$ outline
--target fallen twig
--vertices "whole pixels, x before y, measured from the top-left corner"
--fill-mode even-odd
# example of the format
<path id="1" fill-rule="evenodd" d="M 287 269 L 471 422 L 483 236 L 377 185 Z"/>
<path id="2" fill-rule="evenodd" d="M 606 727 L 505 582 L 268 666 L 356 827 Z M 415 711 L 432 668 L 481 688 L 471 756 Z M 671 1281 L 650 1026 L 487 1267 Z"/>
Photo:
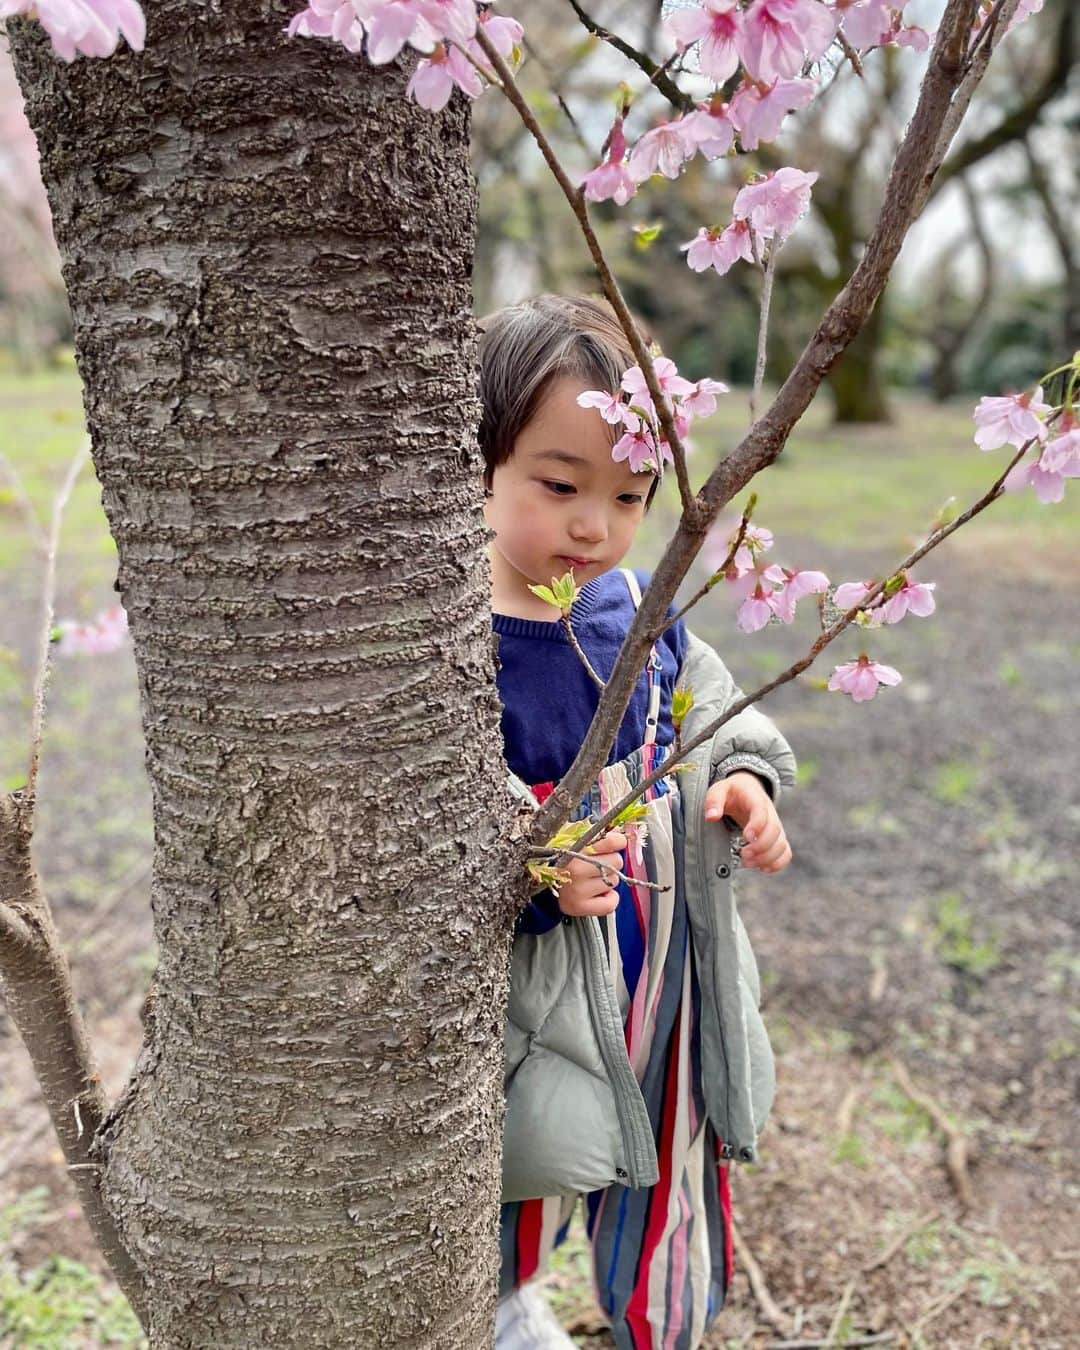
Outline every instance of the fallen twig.
<path id="1" fill-rule="evenodd" d="M 823 1350 L 836 1344 L 831 1337 L 826 1339 L 796 1340 L 775 1341 L 766 1343 L 766 1350 Z M 845 1350 L 849 1347 L 860 1347 L 886 1344 L 894 1340 L 897 1334 L 894 1330 L 862 1336 L 846 1337 L 842 1343 Z"/>
<path id="2" fill-rule="evenodd" d="M 826 1338 L 825 1344 L 830 1346 L 835 1343 L 841 1328 L 843 1320 L 851 1301 L 856 1285 L 856 1280 L 851 1278 L 846 1285 L 835 1313 Z M 845 1337 L 845 1344 L 850 1343 Z"/>
<path id="3" fill-rule="evenodd" d="M 927 1322 L 938 1316 L 963 1297 L 967 1290 L 966 1284 L 933 1301 L 911 1326 L 912 1335 L 918 1335 Z"/>
<path id="4" fill-rule="evenodd" d="M 860 1095 L 860 1089 L 856 1086 L 852 1086 L 846 1093 L 837 1112 L 837 1130 L 842 1138 L 852 1133 L 854 1109 Z"/>
<path id="5" fill-rule="evenodd" d="M 735 1250 L 739 1260 L 745 1268 L 756 1302 L 766 1320 L 783 1335 L 790 1335 L 790 1321 L 776 1303 L 772 1296 L 762 1269 L 733 1221 L 731 1227 Z"/>
<path id="6" fill-rule="evenodd" d="M 940 1104 L 925 1091 L 916 1087 L 906 1069 L 899 1061 L 892 1060 L 891 1067 L 897 1082 L 909 1098 L 924 1109 L 946 1137 L 946 1169 L 954 1189 L 965 1211 L 971 1209 L 976 1201 L 968 1172 L 969 1151 L 966 1137 Z"/>

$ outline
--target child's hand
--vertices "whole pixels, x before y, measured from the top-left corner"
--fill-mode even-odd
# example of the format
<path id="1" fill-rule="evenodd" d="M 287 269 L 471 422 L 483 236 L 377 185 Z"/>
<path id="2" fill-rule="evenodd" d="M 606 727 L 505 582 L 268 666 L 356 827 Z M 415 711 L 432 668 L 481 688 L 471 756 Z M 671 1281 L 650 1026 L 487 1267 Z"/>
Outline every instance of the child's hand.
<path id="1" fill-rule="evenodd" d="M 605 870 L 582 858 L 572 858 L 565 869 L 570 875 L 571 881 L 560 886 L 557 898 L 561 912 L 567 916 L 605 915 L 614 911 L 618 902 L 618 892 L 613 888 L 617 880 L 611 869 L 622 871 L 623 858 L 620 850 L 627 846 L 626 835 L 617 830 L 612 830 L 596 838 L 584 851 L 604 865 Z"/>
<path id="2" fill-rule="evenodd" d="M 757 776 L 750 772 L 738 771 L 710 786 L 705 797 L 705 820 L 718 820 L 725 815 L 731 817 L 739 826 L 747 842 L 739 854 L 742 866 L 770 873 L 782 870 L 791 862 L 792 854 L 777 812 L 765 788 Z"/>

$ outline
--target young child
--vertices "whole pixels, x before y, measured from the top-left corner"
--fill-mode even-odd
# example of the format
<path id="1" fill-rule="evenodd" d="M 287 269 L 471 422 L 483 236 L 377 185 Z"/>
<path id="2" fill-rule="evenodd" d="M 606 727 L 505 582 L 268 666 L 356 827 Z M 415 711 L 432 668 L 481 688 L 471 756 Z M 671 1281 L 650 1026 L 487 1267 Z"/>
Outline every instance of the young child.
<path id="1" fill-rule="evenodd" d="M 685 773 L 661 779 L 649 791 L 645 843 L 629 850 L 626 833 L 613 829 L 594 843 L 597 862 L 632 876 L 632 885 L 584 858 L 570 861 L 570 883 L 536 896 L 518 920 L 507 1031 L 507 1086 L 497 1350 L 572 1346 L 531 1281 L 564 1236 L 578 1196 L 583 1194 L 597 1297 L 620 1350 L 695 1350 L 723 1303 L 732 1264 L 727 1158 L 751 1160 L 772 1093 L 771 1058 L 757 1012 L 756 970 L 730 896 L 733 865 L 779 872 L 792 856 L 773 800 L 795 778 L 792 752 L 767 717 L 750 708 L 724 726 Z M 490 551 L 506 759 L 519 790 L 541 803 L 568 769 L 585 737 L 600 693 L 553 611 L 527 588 L 572 571 L 582 590 L 570 616 L 575 635 L 596 674 L 608 678 L 647 578 L 619 568 L 651 501 L 657 480 L 613 459 L 614 428 L 576 398 L 586 390 L 616 391 L 635 358 L 608 305 L 585 298 L 544 295 L 489 317 L 481 341 L 486 517 L 495 534 Z M 674 741 L 670 701 L 675 684 L 692 686 L 696 701 L 682 729 L 687 738 L 740 695 L 718 657 L 678 621 L 657 640 L 601 774 L 575 817 L 602 812 L 662 761 Z M 739 825 L 745 841 L 735 861 L 725 817 Z"/>

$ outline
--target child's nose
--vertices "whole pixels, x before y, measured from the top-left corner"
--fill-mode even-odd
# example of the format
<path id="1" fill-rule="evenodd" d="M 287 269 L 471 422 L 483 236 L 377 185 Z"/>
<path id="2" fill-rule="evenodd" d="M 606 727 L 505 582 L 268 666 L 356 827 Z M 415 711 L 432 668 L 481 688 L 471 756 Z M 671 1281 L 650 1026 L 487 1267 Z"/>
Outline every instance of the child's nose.
<path id="1" fill-rule="evenodd" d="M 607 520 L 605 512 L 598 508 L 594 510 L 583 509 L 577 513 L 571 527 L 572 537 L 587 542 L 603 542 L 607 536 Z"/>

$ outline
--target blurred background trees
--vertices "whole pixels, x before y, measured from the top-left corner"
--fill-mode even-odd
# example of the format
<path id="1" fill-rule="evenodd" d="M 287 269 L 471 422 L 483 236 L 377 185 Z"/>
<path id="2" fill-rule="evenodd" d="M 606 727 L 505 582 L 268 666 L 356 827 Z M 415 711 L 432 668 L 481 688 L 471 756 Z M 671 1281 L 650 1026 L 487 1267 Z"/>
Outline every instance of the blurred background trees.
<path id="1" fill-rule="evenodd" d="M 888 386 L 913 386 L 941 399 L 1020 386 L 1079 344 L 1080 304 L 1075 192 L 1080 98 L 1075 79 L 1078 18 L 1073 0 L 1048 0 L 1042 13 L 1012 33 L 1002 61 L 981 90 L 969 124 L 929 208 L 910 240 L 888 296 L 829 381 L 835 418 L 848 423 L 889 418 Z M 824 90 L 810 109 L 789 121 L 779 142 L 752 155 L 709 163 L 695 158 L 675 185 L 645 186 L 627 207 L 596 207 L 604 239 L 638 311 L 691 375 L 709 374 L 742 384 L 752 377 L 757 320 L 757 278 L 739 266 L 722 278 L 691 274 L 678 248 L 704 224 L 725 222 L 735 192 L 749 174 L 787 163 L 823 171 L 814 189 L 812 216 L 784 251 L 774 305 L 771 371 L 780 376 L 820 311 L 854 268 L 876 216 L 886 166 L 909 112 L 922 60 L 913 50 L 890 49 L 867 61 L 861 76 L 845 61 L 823 80 Z M 476 170 L 481 181 L 481 234 L 475 285 L 479 313 L 544 288 L 592 287 L 588 263 L 568 223 L 565 205 L 504 104 L 482 99 L 475 109 Z M 581 22 L 578 13 L 640 50 L 662 57 L 668 50 L 658 36 L 659 2 L 632 6 L 595 0 L 538 0 L 530 8 L 524 81 L 565 157 L 584 170 L 595 162 L 614 113 L 617 83 L 627 64 Z M 629 140 L 676 112 L 658 91 L 637 102 L 628 125 Z M 940 7 L 934 0 L 910 0 L 904 17 L 933 27 Z"/>
<path id="2" fill-rule="evenodd" d="M 1080 250 L 1076 222 L 1080 94 L 1076 79 L 1078 14 L 1073 0 L 1047 0 L 1043 12 L 1016 30 L 986 82 L 939 189 L 907 246 L 888 296 L 829 381 L 835 418 L 847 422 L 887 420 L 889 387 L 914 387 L 938 399 L 1018 387 L 1080 345 Z M 874 220 L 886 164 L 911 105 L 922 59 L 911 50 L 889 49 L 867 62 L 862 76 L 846 61 L 823 79 L 824 91 L 809 111 L 790 120 L 782 140 L 754 155 L 707 164 L 697 157 L 674 186 L 644 187 L 626 208 L 597 207 L 602 234 L 637 310 L 689 373 L 748 383 L 752 375 L 757 316 L 757 277 L 741 265 L 722 278 L 690 274 L 679 248 L 701 225 L 726 219 L 734 193 L 749 174 L 785 163 L 825 167 L 814 191 L 812 216 L 784 252 L 773 322 L 770 372 L 780 376 L 820 310 L 854 267 Z M 483 191 L 474 296 L 479 313 L 540 289 L 592 288 L 589 266 L 555 186 L 506 103 L 493 97 L 475 105 L 475 168 Z M 533 0 L 529 8 L 523 81 L 561 151 L 582 173 L 596 162 L 613 115 L 617 84 L 629 67 L 584 21 L 658 57 L 668 54 L 660 29 L 661 0 L 629 5 L 608 0 Z M 70 335 L 65 301 L 33 144 L 5 52 L 0 52 L 0 362 L 22 368 L 62 358 Z M 676 113 L 659 92 L 652 91 L 636 104 L 627 128 L 634 136 Z M 906 18 L 934 26 L 941 0 L 908 0 Z"/>

